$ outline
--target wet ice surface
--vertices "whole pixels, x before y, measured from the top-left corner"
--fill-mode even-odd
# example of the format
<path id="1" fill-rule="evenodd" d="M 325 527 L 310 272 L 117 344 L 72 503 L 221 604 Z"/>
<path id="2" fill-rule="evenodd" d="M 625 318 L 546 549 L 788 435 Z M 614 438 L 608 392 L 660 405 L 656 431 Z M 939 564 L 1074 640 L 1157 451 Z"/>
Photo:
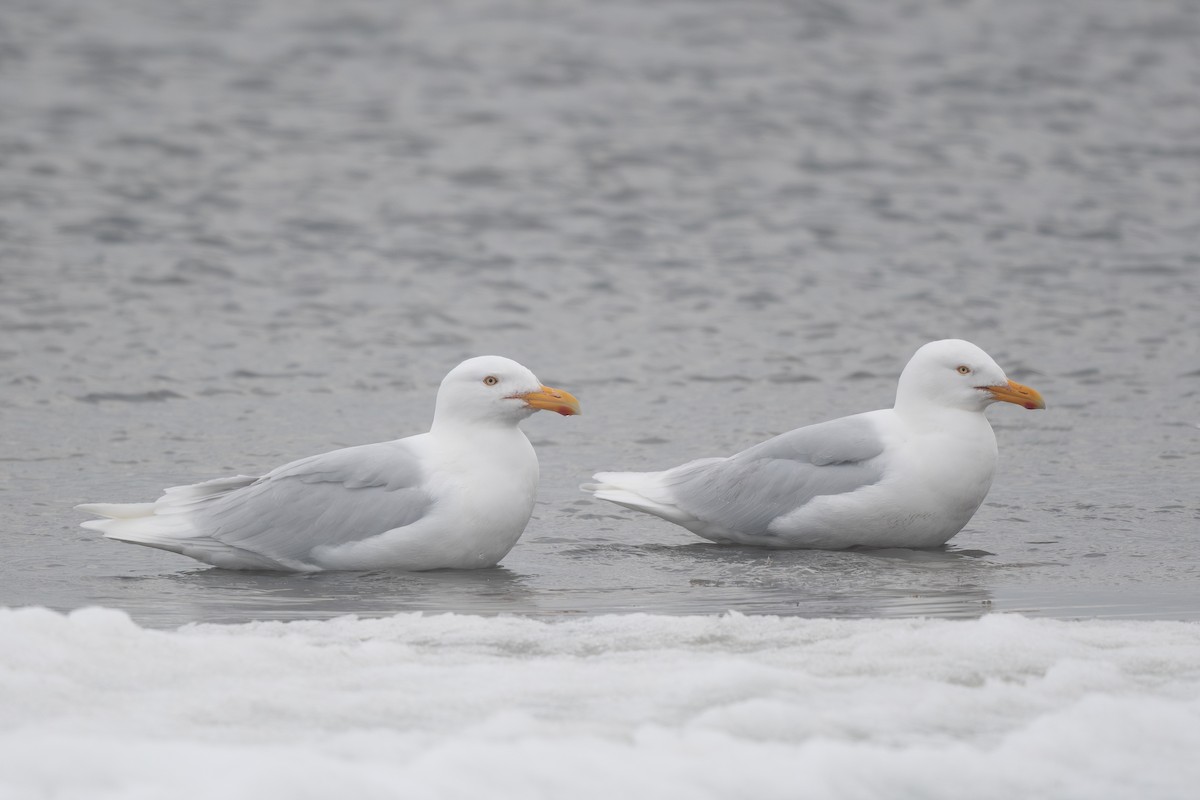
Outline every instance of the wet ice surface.
<path id="1" fill-rule="evenodd" d="M 0 605 L 116 606 L 146 625 L 424 611 L 550 615 L 640 611 L 674 614 L 736 611 L 812 616 L 974 616 L 998 610 L 1062 617 L 1200 618 L 1200 324 L 1200 258 L 1195 254 L 1200 17 L 1192 3 L 761 3 L 733 11 L 722 4 L 265 2 L 75 4 L 56 0 L 6 8 L 0 80 L 0 426 Z M 281 576 L 205 570 L 178 556 L 107 542 L 77 527 L 76 502 L 151 500 L 163 486 L 267 469 L 299 456 L 426 430 L 438 381 L 460 359 L 487 351 L 514 357 L 582 399 L 582 419 L 534 418 L 526 426 L 543 462 L 540 501 L 526 534 L 499 569 L 472 573 Z M 1002 464 L 987 503 L 945 552 L 778 553 L 716 547 L 666 523 L 582 497 L 575 487 L 597 469 L 649 469 L 732 452 L 795 426 L 890 404 L 897 373 L 920 343 L 949 335 L 973 340 L 1048 399 L 1047 413 L 993 408 Z"/>

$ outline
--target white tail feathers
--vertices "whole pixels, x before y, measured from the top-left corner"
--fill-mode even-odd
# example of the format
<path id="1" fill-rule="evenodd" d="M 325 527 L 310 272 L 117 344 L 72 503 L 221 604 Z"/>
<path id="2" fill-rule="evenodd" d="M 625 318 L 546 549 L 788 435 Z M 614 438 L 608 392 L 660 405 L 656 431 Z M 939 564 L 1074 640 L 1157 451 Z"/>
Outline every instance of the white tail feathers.
<path id="1" fill-rule="evenodd" d="M 694 519 L 674 505 L 674 498 L 662 480 L 663 472 L 604 472 L 593 475 L 597 483 L 584 484 L 579 487 L 596 497 L 634 510 L 650 513 L 681 525 L 685 525 Z"/>
<path id="2" fill-rule="evenodd" d="M 225 493 L 247 486 L 256 481 L 256 477 L 240 476 L 215 479 L 198 484 L 170 487 L 153 503 L 92 503 L 75 506 L 78 510 L 106 518 L 82 522 L 81 526 L 86 529 L 98 531 L 106 538 L 149 546 L 187 555 L 192 551 L 202 552 L 229 550 L 229 546 L 212 539 L 202 532 L 196 531 L 187 514 L 203 503 Z M 261 559 L 272 564 L 269 559 Z"/>
<path id="3" fill-rule="evenodd" d="M 107 519 L 85 521 L 80 525 L 86 529 L 99 531 L 107 538 L 146 545 L 179 552 L 180 543 L 195 536 L 194 529 L 184 516 L 177 515 L 166 517 L 158 516 L 152 512 L 136 517 L 111 517 Z"/>

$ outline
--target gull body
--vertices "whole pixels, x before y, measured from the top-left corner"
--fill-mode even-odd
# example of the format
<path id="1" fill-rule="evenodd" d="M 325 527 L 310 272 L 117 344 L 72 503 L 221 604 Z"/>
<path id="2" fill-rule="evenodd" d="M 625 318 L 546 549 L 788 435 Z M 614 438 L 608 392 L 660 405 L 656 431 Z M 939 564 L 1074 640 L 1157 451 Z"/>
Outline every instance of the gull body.
<path id="1" fill-rule="evenodd" d="M 341 449 L 291 462 L 260 477 L 238 476 L 171 488 L 153 503 L 80 505 L 78 509 L 107 518 L 83 522 L 83 527 L 101 531 L 107 538 L 164 549 L 224 568 L 304 571 L 386 569 L 418 570 L 487 568 L 496 565 L 516 543 L 532 515 L 539 475 L 536 453 L 517 423 L 543 408 L 566 415 L 579 413 L 578 401 L 567 392 L 542 385 L 530 370 L 507 358 L 484 356 L 470 359 L 451 370 L 440 385 L 431 431 L 402 439 Z"/>
<path id="2" fill-rule="evenodd" d="M 918 350 L 901 373 L 894 407 L 850 416 L 794 430 L 726 458 L 705 458 L 659 472 L 601 472 L 584 488 L 598 498 L 664 518 L 714 542 L 781 548 L 841 549 L 858 546 L 927 548 L 944 544 L 967 524 L 989 492 L 997 461 L 996 438 L 983 411 L 994 402 L 1012 402 L 1031 409 L 1046 407 L 1037 391 L 1009 380 L 993 359 L 977 346 L 961 340 L 942 340 L 927 344 Z"/>

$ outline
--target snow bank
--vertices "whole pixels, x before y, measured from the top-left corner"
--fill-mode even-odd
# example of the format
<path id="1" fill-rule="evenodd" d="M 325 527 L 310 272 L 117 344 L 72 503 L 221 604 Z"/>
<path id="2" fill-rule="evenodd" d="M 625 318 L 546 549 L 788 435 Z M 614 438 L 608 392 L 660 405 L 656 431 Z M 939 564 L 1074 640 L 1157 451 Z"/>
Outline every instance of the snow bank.
<path id="1" fill-rule="evenodd" d="M 609 616 L 559 621 L 409 614 L 383 619 L 186 627 L 174 632 L 142 629 L 121 612 L 89 608 L 65 616 L 42 609 L 0 610 L 0 798 L 244 798 L 256 800 L 318 798 L 846 798 L 1191 797 L 1200 773 L 1200 625 L 1168 622 L 1063 622 L 993 614 L 978 620 L 819 620 L 731 615 L 716 617 Z"/>

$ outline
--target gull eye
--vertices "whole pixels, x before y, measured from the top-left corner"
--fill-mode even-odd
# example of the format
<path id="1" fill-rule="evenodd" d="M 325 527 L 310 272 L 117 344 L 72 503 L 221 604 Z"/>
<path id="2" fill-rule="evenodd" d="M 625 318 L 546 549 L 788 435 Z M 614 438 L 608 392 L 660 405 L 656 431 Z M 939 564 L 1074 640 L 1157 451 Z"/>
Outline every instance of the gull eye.
<path id="1" fill-rule="evenodd" d="M 961 365 L 957 367 L 957 371 L 959 374 L 966 375 L 971 374 L 972 372 L 971 368 L 965 365 Z"/>
<path id="2" fill-rule="evenodd" d="M 499 383 L 499 379 L 497 377 L 489 375 L 483 379 L 483 383 L 488 386 L 494 386 Z"/>

